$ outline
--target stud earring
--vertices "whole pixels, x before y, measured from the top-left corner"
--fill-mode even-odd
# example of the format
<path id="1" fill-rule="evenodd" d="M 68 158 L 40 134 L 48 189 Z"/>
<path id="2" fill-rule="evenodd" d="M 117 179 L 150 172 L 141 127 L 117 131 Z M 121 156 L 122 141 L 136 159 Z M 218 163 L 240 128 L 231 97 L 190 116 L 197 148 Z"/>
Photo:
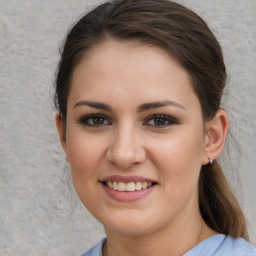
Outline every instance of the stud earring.
<path id="1" fill-rule="evenodd" d="M 213 165 L 214 160 L 209 157 L 208 158 L 209 160 L 209 164 L 212 165 Z"/>

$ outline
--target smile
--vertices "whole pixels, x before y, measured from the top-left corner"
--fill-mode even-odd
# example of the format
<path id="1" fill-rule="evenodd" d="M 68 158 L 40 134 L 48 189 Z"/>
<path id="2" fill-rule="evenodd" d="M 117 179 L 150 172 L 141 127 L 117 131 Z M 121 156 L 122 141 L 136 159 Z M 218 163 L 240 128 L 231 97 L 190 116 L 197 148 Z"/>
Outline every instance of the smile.
<path id="1" fill-rule="evenodd" d="M 114 181 L 108 181 L 104 182 L 104 185 L 113 190 L 114 190 L 122 192 L 132 192 L 137 191 L 144 190 L 148 188 L 149 188 L 154 185 L 154 183 L 145 181 L 141 182 L 142 181 L 132 182 L 127 182 L 129 183 Z"/>
<path id="2" fill-rule="evenodd" d="M 125 202 L 130 202 L 140 200 L 146 197 L 152 193 L 159 184 L 154 180 L 149 179 L 145 177 L 139 176 L 128 176 L 112 175 L 110 176 L 102 178 L 100 182 L 102 185 L 103 191 L 111 198 L 118 201 Z"/>

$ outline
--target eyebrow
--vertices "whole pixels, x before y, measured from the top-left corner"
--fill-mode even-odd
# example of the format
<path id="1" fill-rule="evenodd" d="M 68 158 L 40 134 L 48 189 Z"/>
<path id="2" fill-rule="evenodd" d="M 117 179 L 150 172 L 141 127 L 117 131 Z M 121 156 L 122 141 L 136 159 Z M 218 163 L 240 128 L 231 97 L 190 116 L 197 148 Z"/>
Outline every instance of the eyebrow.
<path id="1" fill-rule="evenodd" d="M 148 110 L 162 107 L 171 106 L 177 107 L 182 109 L 185 110 L 186 110 L 186 108 L 178 103 L 174 101 L 168 100 L 164 100 L 166 101 L 160 101 L 148 103 L 145 103 L 139 106 L 138 108 L 138 112 L 142 112 Z"/>
<path id="2" fill-rule="evenodd" d="M 80 106 L 89 106 L 93 108 L 109 111 L 113 110 L 112 109 L 111 106 L 108 105 L 103 103 L 91 101 L 89 101 L 82 100 L 78 102 L 72 107 L 74 108 Z"/>
<path id="3" fill-rule="evenodd" d="M 172 106 L 180 108 L 184 110 L 186 110 L 186 108 L 178 103 L 174 101 L 169 100 L 165 100 L 163 101 L 159 101 L 155 102 L 145 103 L 141 104 L 137 109 L 138 113 L 152 109 L 169 106 Z M 73 108 L 81 106 L 88 106 L 94 108 L 103 110 L 108 111 L 112 111 L 112 107 L 111 106 L 104 103 L 92 101 L 89 101 L 81 100 L 74 105 Z"/>

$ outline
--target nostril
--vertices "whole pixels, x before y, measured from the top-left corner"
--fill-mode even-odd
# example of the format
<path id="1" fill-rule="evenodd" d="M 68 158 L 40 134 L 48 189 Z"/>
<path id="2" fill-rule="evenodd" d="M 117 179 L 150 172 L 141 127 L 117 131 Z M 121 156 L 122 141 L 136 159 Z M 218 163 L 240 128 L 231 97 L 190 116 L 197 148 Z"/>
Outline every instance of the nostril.
<path id="1" fill-rule="evenodd" d="M 109 161 L 114 164 L 122 168 L 128 168 L 132 166 L 135 166 L 143 162 L 146 158 L 146 153 L 145 153 L 143 148 L 137 147 L 132 147 L 127 144 L 127 147 L 123 147 L 121 148 L 116 145 L 111 148 L 108 149 L 106 156 L 108 160 Z"/>

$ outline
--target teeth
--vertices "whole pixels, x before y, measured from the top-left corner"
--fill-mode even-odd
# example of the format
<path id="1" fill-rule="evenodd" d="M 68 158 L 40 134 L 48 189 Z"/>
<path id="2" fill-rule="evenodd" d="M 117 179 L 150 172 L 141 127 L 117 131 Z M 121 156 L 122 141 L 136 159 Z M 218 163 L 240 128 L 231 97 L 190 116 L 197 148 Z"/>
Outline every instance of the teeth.
<path id="1" fill-rule="evenodd" d="M 118 190 L 118 184 L 115 180 L 113 183 L 113 188 L 114 190 Z"/>
<path id="2" fill-rule="evenodd" d="M 142 188 L 142 183 L 140 182 L 136 182 L 135 189 L 137 190 L 141 190 Z"/>
<path id="3" fill-rule="evenodd" d="M 113 183 L 111 181 L 107 181 L 106 184 L 109 188 L 113 189 Z"/>
<path id="4" fill-rule="evenodd" d="M 135 191 L 136 189 L 135 183 L 134 182 L 130 182 L 126 184 L 126 191 Z"/>
<path id="5" fill-rule="evenodd" d="M 119 182 L 118 185 L 118 191 L 126 191 L 126 184 L 122 182 Z"/>
<path id="6" fill-rule="evenodd" d="M 111 188 L 113 188 L 113 183 L 109 181 L 108 183 L 109 185 L 108 184 L 109 188 L 113 189 Z"/>
<path id="7" fill-rule="evenodd" d="M 152 182 L 145 182 L 147 181 L 141 182 L 128 182 L 128 183 L 113 181 L 115 182 L 107 181 L 106 184 L 106 186 L 114 190 L 117 190 L 122 192 L 126 191 L 130 192 L 137 191 L 148 188 L 152 186 Z"/>

